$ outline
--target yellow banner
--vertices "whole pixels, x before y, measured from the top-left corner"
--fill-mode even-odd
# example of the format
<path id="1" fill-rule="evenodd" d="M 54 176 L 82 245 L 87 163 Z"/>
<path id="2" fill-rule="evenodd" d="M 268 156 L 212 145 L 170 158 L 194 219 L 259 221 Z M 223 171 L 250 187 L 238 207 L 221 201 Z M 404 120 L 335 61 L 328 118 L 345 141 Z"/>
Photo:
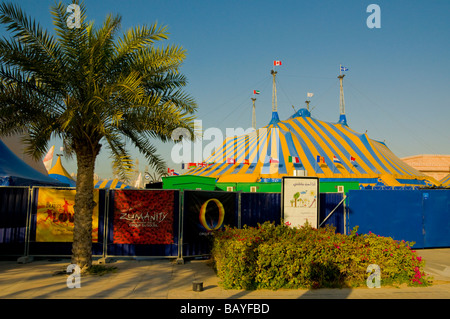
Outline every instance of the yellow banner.
<path id="1" fill-rule="evenodd" d="M 36 242 L 73 242 L 74 217 L 75 190 L 69 190 L 44 188 L 40 188 L 38 192 L 36 238 Z M 98 212 L 99 194 L 98 190 L 94 190 L 94 200 L 97 204 L 93 211 L 92 232 L 92 242 L 98 242 Z"/>

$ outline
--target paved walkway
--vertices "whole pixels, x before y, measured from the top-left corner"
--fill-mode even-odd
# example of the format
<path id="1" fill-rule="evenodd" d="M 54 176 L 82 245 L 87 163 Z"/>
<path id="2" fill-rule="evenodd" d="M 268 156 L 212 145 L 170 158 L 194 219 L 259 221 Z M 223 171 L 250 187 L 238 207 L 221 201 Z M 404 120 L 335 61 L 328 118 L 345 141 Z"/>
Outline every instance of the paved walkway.
<path id="1" fill-rule="evenodd" d="M 249 291 L 239 290 L 226 290 L 220 287 L 219 280 L 207 260 L 188 260 L 183 264 L 177 264 L 174 260 L 164 259 L 142 260 L 117 260 L 107 265 L 118 267 L 116 272 L 100 276 L 89 275 L 81 277 L 81 287 L 70 289 L 66 285 L 67 276 L 64 272 L 70 260 L 36 260 L 30 263 L 20 264 L 15 261 L 0 261 L 0 299 L 143 299 L 295 299 L 299 298 L 318 299 L 450 299 L 450 249 L 416 250 L 426 261 L 425 271 L 433 276 L 434 284 L 430 287 L 391 287 L 371 288 L 363 287 L 354 289 L 280 290 L 276 291 L 266 290 Z M 203 291 L 198 292 L 193 291 L 193 280 L 199 280 L 203 282 Z"/>

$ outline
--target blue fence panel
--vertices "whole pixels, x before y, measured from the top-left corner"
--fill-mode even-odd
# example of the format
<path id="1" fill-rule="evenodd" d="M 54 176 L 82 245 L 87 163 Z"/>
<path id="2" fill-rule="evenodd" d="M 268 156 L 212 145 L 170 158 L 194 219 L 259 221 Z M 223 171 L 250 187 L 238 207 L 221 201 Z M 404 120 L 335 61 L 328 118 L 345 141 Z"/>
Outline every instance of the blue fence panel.
<path id="1" fill-rule="evenodd" d="M 32 256 L 68 256 L 72 255 L 72 242 L 37 242 L 36 239 L 37 215 L 38 197 L 40 188 L 32 188 L 33 198 L 31 212 L 29 251 L 28 254 Z M 98 241 L 92 244 L 92 255 L 95 256 L 103 255 L 104 222 L 105 208 L 106 210 L 105 203 L 106 191 L 102 189 L 99 190 L 98 217 Z M 68 189 L 74 189 L 72 188 L 61 188 L 61 190 Z"/>
<path id="2" fill-rule="evenodd" d="M 280 193 L 241 193 L 241 224 L 242 226 L 246 225 L 250 227 L 256 227 L 259 222 L 261 224 L 267 221 L 271 222 L 275 222 L 276 225 L 280 224 L 281 218 L 281 198 Z"/>
<path id="3" fill-rule="evenodd" d="M 325 223 L 321 226 L 323 227 L 326 225 L 334 226 L 336 228 L 335 232 L 343 234 L 345 232 L 344 221 L 344 203 L 341 203 L 344 197 L 344 193 L 320 193 L 320 206 L 319 221 L 319 225 L 326 219 Z M 332 212 L 333 212 L 328 219 L 325 218 Z"/>
<path id="4" fill-rule="evenodd" d="M 192 256 L 205 255 L 209 254 L 212 246 L 212 237 L 210 231 L 205 226 L 211 229 L 218 227 L 222 227 L 226 225 L 233 227 L 238 226 L 238 193 L 236 192 L 189 190 L 185 190 L 183 196 L 183 212 L 182 235 L 183 239 L 182 256 Z M 222 222 L 219 226 L 220 221 L 219 214 L 223 214 L 222 218 Z"/>
<path id="5" fill-rule="evenodd" d="M 173 244 L 124 244 L 114 243 L 114 225 L 115 203 L 115 198 L 116 190 L 111 190 L 109 193 L 109 207 L 107 213 L 108 218 L 107 229 L 107 242 L 106 255 L 109 256 L 126 256 L 130 257 L 134 256 L 149 257 L 174 257 L 178 256 L 179 233 L 180 213 L 179 214 L 180 192 L 177 190 L 130 190 L 127 192 L 140 192 L 145 195 L 147 193 L 162 193 L 173 192 L 173 220 L 172 224 Z M 146 207 L 139 207 L 140 203 L 129 199 L 130 207 L 136 207 L 139 212 L 145 215 L 146 211 Z M 145 232 L 151 233 L 151 227 L 146 228 Z M 155 212 L 152 210 L 148 210 L 150 214 Z M 137 212 L 133 208 L 130 212 Z"/>
<path id="6" fill-rule="evenodd" d="M 398 190 L 350 190 L 348 194 L 348 228 L 351 229 L 356 226 L 360 226 L 358 232 L 363 233 L 369 233 L 369 231 L 378 235 L 389 237 L 397 240 L 414 241 L 415 243 L 414 248 L 424 248 L 423 231 L 422 192 L 417 190 L 412 191 Z"/>
<path id="7" fill-rule="evenodd" d="M 5 256 L 19 256 L 25 254 L 26 234 L 26 229 L 28 205 L 29 193 L 29 187 L 0 187 L 0 255 Z"/>
<path id="8" fill-rule="evenodd" d="M 424 215 L 423 221 L 424 227 L 424 244 L 425 248 L 444 247 L 450 247 L 450 189 L 443 190 L 421 190 Z"/>

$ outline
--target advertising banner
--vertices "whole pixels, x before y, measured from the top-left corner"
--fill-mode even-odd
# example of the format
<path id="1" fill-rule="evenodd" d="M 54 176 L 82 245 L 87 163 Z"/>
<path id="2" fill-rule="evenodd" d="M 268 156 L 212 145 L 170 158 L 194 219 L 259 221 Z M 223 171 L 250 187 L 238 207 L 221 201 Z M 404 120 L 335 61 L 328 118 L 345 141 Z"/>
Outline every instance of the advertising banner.
<path id="1" fill-rule="evenodd" d="M 175 191 L 163 190 L 115 190 L 114 197 L 113 244 L 174 244 L 174 210 L 178 207 L 175 207 Z"/>
<path id="2" fill-rule="evenodd" d="M 185 191 L 184 205 L 184 229 L 183 238 L 188 242 L 194 242 L 208 237 L 212 231 L 219 229 L 226 225 L 235 226 L 237 225 L 235 216 L 236 208 L 236 193 L 228 192 L 215 192 L 193 191 Z"/>
<path id="3" fill-rule="evenodd" d="M 75 190 L 56 189 L 48 188 L 39 188 L 37 205 L 36 228 L 36 242 L 73 242 L 74 217 Z M 98 190 L 94 190 L 94 200 L 97 204 L 93 210 L 92 231 L 92 242 L 98 242 L 98 212 L 99 194 Z"/>
<path id="4" fill-rule="evenodd" d="M 282 214 L 285 223 L 294 227 L 302 226 L 307 222 L 314 228 L 318 228 L 319 208 L 319 179 L 314 177 L 282 177 Z"/>

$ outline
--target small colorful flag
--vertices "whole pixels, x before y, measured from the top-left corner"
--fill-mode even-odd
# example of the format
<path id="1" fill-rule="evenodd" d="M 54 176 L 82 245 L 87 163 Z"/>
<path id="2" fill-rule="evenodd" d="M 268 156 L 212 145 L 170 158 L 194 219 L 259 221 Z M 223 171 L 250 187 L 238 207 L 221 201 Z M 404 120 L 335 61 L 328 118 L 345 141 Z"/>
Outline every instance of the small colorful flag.
<path id="1" fill-rule="evenodd" d="M 348 68 L 343 66 L 340 66 L 340 71 L 348 71 Z"/>
<path id="2" fill-rule="evenodd" d="M 333 156 L 333 162 L 336 163 L 340 164 L 342 162 L 335 156 Z"/>
<path id="3" fill-rule="evenodd" d="M 195 163 L 188 163 L 188 169 L 189 169 L 193 167 L 197 167 L 197 164 Z"/>
<path id="4" fill-rule="evenodd" d="M 299 163 L 299 158 L 297 157 L 289 156 L 289 162 L 295 163 Z"/>
<path id="5" fill-rule="evenodd" d="M 278 60 L 275 60 L 274 62 L 274 66 L 277 66 L 282 65 L 282 62 Z"/>
<path id="6" fill-rule="evenodd" d="M 324 157 L 318 156 L 317 157 L 317 163 L 324 164 L 325 164 L 325 160 Z"/>
<path id="7" fill-rule="evenodd" d="M 208 164 L 206 165 L 210 166 L 216 164 L 213 162 L 208 162 Z"/>
<path id="8" fill-rule="evenodd" d="M 253 94 L 260 94 L 260 91 L 258 90 L 253 90 Z"/>
<path id="9" fill-rule="evenodd" d="M 250 164 L 249 159 L 244 159 L 244 163 L 245 165 L 249 165 Z"/>
<path id="10" fill-rule="evenodd" d="M 279 163 L 279 160 L 275 158 L 270 158 L 270 161 L 268 162 L 273 163 Z"/>
<path id="11" fill-rule="evenodd" d="M 227 164 L 235 164 L 235 159 L 231 158 L 227 158 Z"/>
<path id="12" fill-rule="evenodd" d="M 350 161 L 352 162 L 356 162 L 356 159 L 352 156 L 350 156 Z"/>
<path id="13" fill-rule="evenodd" d="M 174 169 L 172 169 L 168 168 L 168 172 L 169 176 L 172 176 L 174 172 Z"/>
<path id="14" fill-rule="evenodd" d="M 314 95 L 314 93 L 307 93 L 307 97 L 310 98 L 308 97 L 313 97 Z"/>

